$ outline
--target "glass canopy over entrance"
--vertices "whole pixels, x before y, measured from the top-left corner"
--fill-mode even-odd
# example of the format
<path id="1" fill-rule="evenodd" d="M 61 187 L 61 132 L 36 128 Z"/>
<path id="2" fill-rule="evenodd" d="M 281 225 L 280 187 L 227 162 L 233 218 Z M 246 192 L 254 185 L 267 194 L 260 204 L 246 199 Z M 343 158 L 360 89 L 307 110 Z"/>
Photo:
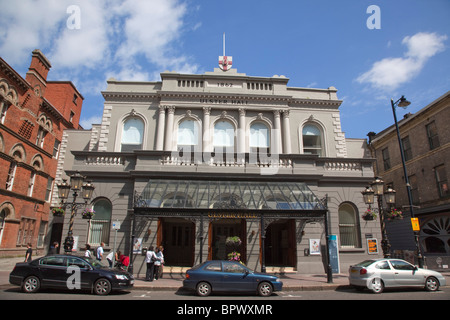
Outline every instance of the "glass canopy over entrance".
<path id="1" fill-rule="evenodd" d="M 326 210 L 325 206 L 308 187 L 305 183 L 297 182 L 265 182 L 231 181 L 179 180 L 173 180 L 151 179 L 135 202 L 135 208 L 161 208 L 184 209 L 210 209 L 221 210 L 234 209 L 263 211 L 307 211 Z"/>

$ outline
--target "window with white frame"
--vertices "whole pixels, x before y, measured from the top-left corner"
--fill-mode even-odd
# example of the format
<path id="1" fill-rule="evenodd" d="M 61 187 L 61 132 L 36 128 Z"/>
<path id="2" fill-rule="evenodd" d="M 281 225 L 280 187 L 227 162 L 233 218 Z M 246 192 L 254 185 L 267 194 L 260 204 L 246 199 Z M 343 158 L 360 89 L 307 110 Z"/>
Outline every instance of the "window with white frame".
<path id="1" fill-rule="evenodd" d="M 269 150 L 270 146 L 270 131 L 266 124 L 260 122 L 256 122 L 251 125 L 250 130 L 250 148 L 252 152 L 252 150 L 260 149 L 258 148 Z"/>
<path id="2" fill-rule="evenodd" d="M 111 226 L 112 208 L 112 204 L 108 199 L 104 198 L 100 198 L 94 202 L 92 207 L 95 212 L 95 214 L 90 222 L 89 231 L 88 241 L 90 245 L 98 245 L 102 242 L 108 245 Z"/>
<path id="3" fill-rule="evenodd" d="M 196 120 L 190 119 L 185 119 L 179 123 L 178 127 L 177 138 L 177 149 L 180 153 L 180 154 L 184 159 L 194 161 L 195 152 L 199 144 L 199 126 Z"/>
<path id="4" fill-rule="evenodd" d="M 213 141 L 214 147 L 225 147 L 227 148 L 234 147 L 234 140 L 235 132 L 234 127 L 230 122 L 226 121 L 219 121 L 215 123 L 214 130 L 214 136 Z"/>
<path id="5" fill-rule="evenodd" d="M 309 154 L 323 156 L 322 136 L 321 131 L 316 125 L 311 124 L 307 124 L 302 128 L 302 132 L 303 154 Z"/>
<path id="6" fill-rule="evenodd" d="M 338 212 L 339 220 L 339 225 L 340 243 L 341 247 L 350 248 L 361 248 L 361 242 L 358 225 L 357 213 L 355 208 L 352 204 L 348 203 L 344 203 L 339 206 Z"/>
<path id="7" fill-rule="evenodd" d="M 143 147 L 144 125 L 144 121 L 138 117 L 131 117 L 124 120 L 121 141 L 121 151 L 123 152 L 135 150 L 141 150 Z"/>
<path id="8" fill-rule="evenodd" d="M 223 120 L 215 123 L 214 128 L 213 144 L 214 148 L 215 157 L 217 161 L 225 163 L 234 162 L 235 160 L 234 154 L 235 138 L 235 132 L 233 124 L 227 121 Z"/>

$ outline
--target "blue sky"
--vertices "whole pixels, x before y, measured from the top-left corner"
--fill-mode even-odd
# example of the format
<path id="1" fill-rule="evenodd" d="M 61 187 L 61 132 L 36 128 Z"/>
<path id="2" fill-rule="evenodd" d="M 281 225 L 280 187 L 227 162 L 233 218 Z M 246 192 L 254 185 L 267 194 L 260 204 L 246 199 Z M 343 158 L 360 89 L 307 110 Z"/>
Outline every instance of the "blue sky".
<path id="1" fill-rule="evenodd" d="M 100 123 L 103 110 L 101 91 L 106 88 L 106 80 L 111 77 L 121 80 L 160 80 L 159 74 L 165 70 L 201 74 L 218 67 L 218 56 L 222 54 L 222 34 L 226 32 L 226 54 L 233 56 L 233 68 L 250 76 L 263 76 L 284 75 L 290 79 L 288 86 L 323 88 L 336 87 L 343 102 L 340 108 L 342 128 L 348 138 L 365 138 L 369 131 L 378 132 L 394 123 L 389 99 L 404 96 L 413 103 L 406 110 L 398 109 L 398 117 L 402 118 L 406 112 L 416 112 L 446 92 L 450 90 L 450 0 L 321 0 L 259 1 L 173 0 L 100 0 L 96 1 L 76 0 L 0 0 L 0 55 L 24 77 L 29 66 L 32 50 L 38 48 L 50 59 L 52 66 L 48 80 L 71 80 L 84 96 L 82 126 L 90 128 L 91 123 Z M 378 12 L 367 9 L 372 5 L 378 6 Z M 368 28 L 368 22 L 380 28 Z"/>

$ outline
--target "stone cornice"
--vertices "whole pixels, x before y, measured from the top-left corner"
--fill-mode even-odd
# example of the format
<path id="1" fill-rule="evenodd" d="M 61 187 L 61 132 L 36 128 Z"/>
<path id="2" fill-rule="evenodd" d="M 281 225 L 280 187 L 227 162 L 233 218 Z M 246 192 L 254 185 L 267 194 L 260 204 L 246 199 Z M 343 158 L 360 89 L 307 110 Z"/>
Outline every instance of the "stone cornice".
<path id="1" fill-rule="evenodd" d="M 251 94 L 229 93 L 199 92 L 160 91 L 147 93 L 141 92 L 111 92 L 105 91 L 101 93 L 107 102 L 124 102 L 128 101 L 133 102 L 148 102 L 156 100 L 161 101 L 173 99 L 179 100 L 186 99 L 186 102 L 197 99 L 236 100 L 245 100 L 253 103 L 257 102 L 282 103 L 293 106 L 298 105 L 302 107 L 305 105 L 321 107 L 332 107 L 336 108 L 340 106 L 343 100 L 302 99 L 296 98 L 289 95 L 257 95 Z"/>

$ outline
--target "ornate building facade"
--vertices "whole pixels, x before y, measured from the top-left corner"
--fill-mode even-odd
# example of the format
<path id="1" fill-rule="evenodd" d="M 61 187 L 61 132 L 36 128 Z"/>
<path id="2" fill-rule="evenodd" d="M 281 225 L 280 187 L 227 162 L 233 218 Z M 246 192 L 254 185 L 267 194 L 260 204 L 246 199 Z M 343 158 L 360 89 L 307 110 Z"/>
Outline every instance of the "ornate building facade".
<path id="1" fill-rule="evenodd" d="M 7 62 L 0 58 L 0 183 L 0 189 L 0 256 L 23 255 L 29 242 L 33 248 L 44 249 L 44 239 L 47 234 L 51 218 L 50 204 L 63 132 L 66 128 L 79 129 L 79 119 L 84 98 L 70 81 L 47 81 L 47 75 L 52 65 L 40 50 L 33 50 L 30 67 L 24 80 Z"/>
<path id="2" fill-rule="evenodd" d="M 94 248 L 104 241 L 108 251 L 113 249 L 116 231 L 110 229 L 113 222 L 121 223 L 117 235 L 117 248 L 131 256 L 135 273 L 146 272 L 142 254 L 150 246 L 163 245 L 167 272 L 182 267 L 190 267 L 208 259 L 227 259 L 231 251 L 240 253 L 240 259 L 253 269 L 264 269 L 268 271 L 317 272 L 325 270 L 327 236 L 336 235 L 338 240 L 338 267 L 343 268 L 369 256 L 378 256 L 380 252 L 368 250 L 367 239 L 380 239 L 379 223 L 361 220 L 361 215 L 366 209 L 361 192 L 373 178 L 373 160 L 368 155 L 365 139 L 346 139 L 341 126 L 339 108 L 341 104 L 335 88 L 319 89 L 288 87 L 289 79 L 283 76 L 254 77 L 229 69 L 218 69 L 202 74 L 161 73 L 161 82 L 134 82 L 109 79 L 107 89 L 102 93 L 105 99 L 102 123 L 87 131 L 66 130 L 63 142 L 65 151 L 58 166 L 61 177 L 78 171 L 95 185 L 93 200 L 89 204 L 97 214 L 90 221 L 75 217 L 74 232 L 78 244 L 74 250 L 82 250 L 87 242 Z M 235 239 L 239 244 L 231 250 L 230 239 Z"/>

